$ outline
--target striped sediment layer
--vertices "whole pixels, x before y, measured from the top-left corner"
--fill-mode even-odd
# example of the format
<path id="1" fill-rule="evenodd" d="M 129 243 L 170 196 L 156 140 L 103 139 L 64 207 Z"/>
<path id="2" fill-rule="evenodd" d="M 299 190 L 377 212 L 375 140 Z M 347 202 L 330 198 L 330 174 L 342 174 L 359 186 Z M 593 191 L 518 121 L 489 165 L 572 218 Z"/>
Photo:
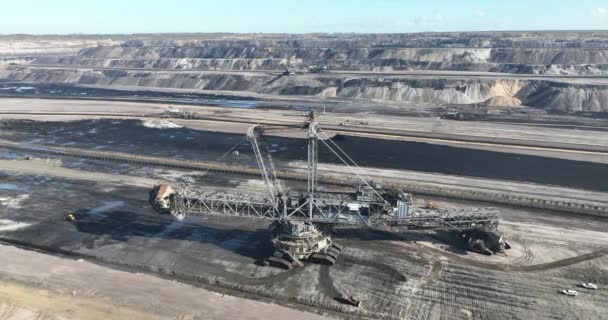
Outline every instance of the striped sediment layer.
<path id="1" fill-rule="evenodd" d="M 219 91 L 242 91 L 282 96 L 309 96 L 351 98 L 435 105 L 459 105 L 482 104 L 489 106 L 511 107 L 526 106 L 549 110 L 567 112 L 608 112 L 608 84 L 595 84 L 569 83 L 536 79 L 419 79 L 408 77 L 350 76 L 346 78 L 323 75 L 311 75 L 299 77 L 279 76 L 266 73 L 217 73 L 150 71 L 135 71 L 50 69 L 26 67 L 12 67 L 7 70 L 0 70 L 0 80 L 34 84 L 38 83 L 109 87 L 130 87 Z"/>

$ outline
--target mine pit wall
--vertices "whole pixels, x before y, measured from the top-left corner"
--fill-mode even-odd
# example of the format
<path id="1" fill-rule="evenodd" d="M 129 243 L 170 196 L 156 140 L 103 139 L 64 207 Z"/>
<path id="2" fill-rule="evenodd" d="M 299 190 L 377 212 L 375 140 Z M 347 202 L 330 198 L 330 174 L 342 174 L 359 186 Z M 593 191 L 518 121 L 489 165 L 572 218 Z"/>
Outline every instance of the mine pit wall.
<path id="1" fill-rule="evenodd" d="M 37 58 L 35 64 L 62 64 L 74 66 L 85 66 L 131 68 L 166 68 L 180 70 L 257 70 L 261 69 L 282 70 L 289 65 L 296 68 L 304 68 L 314 65 L 322 65 L 334 70 L 378 71 L 413 70 L 506 71 L 520 73 L 547 74 L 608 74 L 608 33 L 601 31 L 585 32 L 520 32 L 385 34 L 304 34 L 300 35 L 278 34 L 158 34 L 86 36 L 0 36 L 0 56 L 27 54 Z"/>
<path id="2" fill-rule="evenodd" d="M 100 86 L 166 88 L 200 90 L 244 91 L 277 95 L 299 95 L 386 100 L 443 105 L 485 104 L 489 106 L 516 107 L 522 105 L 542 109 L 566 112 L 608 112 L 608 85 L 574 84 L 540 80 L 505 79 L 489 80 L 472 79 L 467 80 L 425 79 L 414 79 L 390 77 L 357 77 L 341 78 L 319 75 L 300 77 L 279 76 L 261 73 L 257 74 L 185 73 L 131 71 L 117 70 L 93 71 L 32 68 L 28 67 L 11 67 L 0 71 L 0 80 L 15 81 L 33 84 L 37 83 Z"/>
<path id="3" fill-rule="evenodd" d="M 394 46 L 370 43 L 366 44 L 346 41 L 321 42 L 317 41 L 240 42 L 230 41 L 206 41 L 187 44 L 182 42 L 167 41 L 167 43 L 157 42 L 144 42 L 140 43 L 126 42 L 119 46 L 102 46 L 87 48 L 71 56 L 55 57 L 42 57 L 33 62 L 38 64 L 132 68 L 156 68 L 206 70 L 249 70 L 264 69 L 281 70 L 289 65 L 296 68 L 305 68 L 312 65 L 323 65 L 333 70 L 372 71 L 416 70 L 496 71 L 508 71 L 518 73 L 547 74 L 584 72 L 588 74 L 605 74 L 608 63 L 608 50 L 604 47 L 568 48 L 518 47 L 514 48 L 498 47 L 421 47 Z"/>

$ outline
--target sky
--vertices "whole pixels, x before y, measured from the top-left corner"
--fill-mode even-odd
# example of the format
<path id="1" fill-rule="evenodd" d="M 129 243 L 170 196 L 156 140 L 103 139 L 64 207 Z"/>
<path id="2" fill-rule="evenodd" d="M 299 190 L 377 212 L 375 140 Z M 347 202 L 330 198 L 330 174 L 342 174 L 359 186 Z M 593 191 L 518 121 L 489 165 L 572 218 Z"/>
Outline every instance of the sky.
<path id="1" fill-rule="evenodd" d="M 308 33 L 315 32 L 400 33 L 434 31 L 537 30 L 599 30 L 608 29 L 608 0 L 347 0 L 184 0 L 30 0 L 24 1 L 0 0 L 0 34 L 60 34 L 157 33 L 208 32 L 239 32 Z"/>

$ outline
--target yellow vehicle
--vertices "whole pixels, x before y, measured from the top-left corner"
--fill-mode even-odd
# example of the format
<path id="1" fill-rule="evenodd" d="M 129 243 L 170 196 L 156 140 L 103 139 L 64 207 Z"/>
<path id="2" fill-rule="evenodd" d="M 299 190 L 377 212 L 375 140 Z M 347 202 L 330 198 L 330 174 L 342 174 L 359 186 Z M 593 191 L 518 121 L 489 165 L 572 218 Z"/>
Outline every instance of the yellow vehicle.
<path id="1" fill-rule="evenodd" d="M 67 217 L 66 215 L 66 220 L 69 222 L 75 222 L 76 220 L 76 213 L 68 213 Z"/>
<path id="2" fill-rule="evenodd" d="M 428 209 L 433 210 L 438 209 L 438 206 L 434 203 L 429 201 L 428 203 L 427 201 L 424 207 L 424 209 Z"/>

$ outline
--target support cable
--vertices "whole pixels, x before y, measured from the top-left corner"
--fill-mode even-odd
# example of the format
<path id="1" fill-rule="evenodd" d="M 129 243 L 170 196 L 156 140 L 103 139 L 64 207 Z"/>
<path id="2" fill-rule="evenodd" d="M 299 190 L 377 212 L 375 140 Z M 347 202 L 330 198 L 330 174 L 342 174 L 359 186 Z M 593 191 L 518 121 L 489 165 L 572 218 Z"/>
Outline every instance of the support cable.
<path id="1" fill-rule="evenodd" d="M 351 161 L 353 165 L 357 168 L 362 175 L 363 175 L 363 169 L 359 166 L 356 163 L 346 152 L 329 137 L 326 133 L 321 131 L 327 140 L 329 140 L 347 159 Z M 455 225 L 451 224 L 447 219 L 440 219 L 440 220 L 454 229 L 459 230 L 457 231 L 462 231 L 460 228 Z M 359 175 L 359 178 L 363 180 L 381 199 L 383 197 L 364 180 Z M 323 139 L 320 140 L 325 143 Z M 331 151 L 335 153 L 333 150 Z M 343 162 L 345 161 L 341 159 Z"/>
<path id="2" fill-rule="evenodd" d="M 330 141 L 351 163 L 358 169 L 362 176 L 363 174 L 364 176 L 364 170 L 360 168 L 354 160 L 338 145 L 324 132 L 323 131 L 319 131 L 325 136 L 325 139 Z M 368 178 L 370 177 L 365 177 Z"/>
<path id="3" fill-rule="evenodd" d="M 328 143 L 324 141 L 324 139 L 317 134 L 317 137 L 318 135 L 320 141 L 341 161 L 367 186 L 381 199 L 386 203 L 387 201 L 378 193 L 376 189 L 372 187 L 366 179 L 360 175 L 357 171 L 353 169 L 351 165 L 338 154 Z M 361 172 L 363 170 L 358 167 Z M 327 138 L 327 139 L 331 141 L 331 139 Z"/>
<path id="4" fill-rule="evenodd" d="M 187 181 L 184 181 L 184 179 L 180 179 L 176 182 L 178 182 L 178 186 L 176 190 L 177 192 L 183 194 L 181 195 L 192 194 L 192 192 L 189 187 Z M 225 153 L 215 160 L 216 161 L 220 161 L 230 154 L 244 142 L 240 139 L 239 142 L 236 144 Z M 185 216 L 186 212 L 182 212 L 178 214 L 180 215 L 180 217 L 176 216 L 177 219 L 181 221 L 185 218 Z M 206 176 L 211 169 L 211 167 L 208 167 L 201 175 Z M 188 211 L 186 210 L 179 210 L 182 211 Z"/>

